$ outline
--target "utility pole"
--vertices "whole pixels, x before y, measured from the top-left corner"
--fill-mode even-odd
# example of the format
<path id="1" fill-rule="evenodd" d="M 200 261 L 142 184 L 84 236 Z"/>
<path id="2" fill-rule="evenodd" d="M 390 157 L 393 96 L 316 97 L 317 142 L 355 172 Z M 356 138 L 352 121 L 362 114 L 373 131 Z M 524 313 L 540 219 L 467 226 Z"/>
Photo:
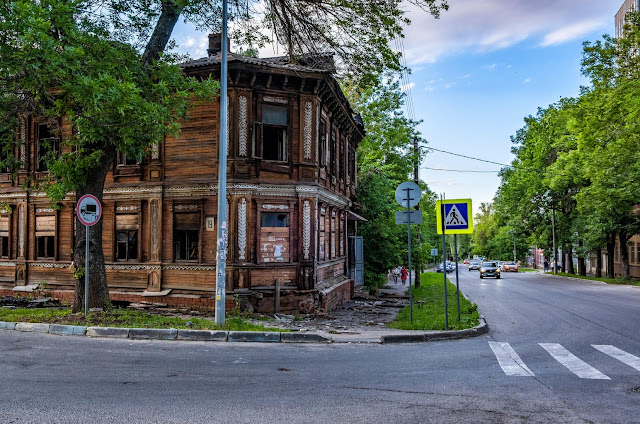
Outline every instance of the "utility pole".
<path id="1" fill-rule="evenodd" d="M 227 32 L 227 0 L 223 0 L 222 5 L 221 63 L 220 86 L 220 127 L 218 145 L 219 151 L 218 174 L 217 238 L 216 285 L 215 320 L 216 325 L 225 325 L 226 269 L 228 219 L 226 215 L 227 145 L 227 117 L 228 113 L 227 94 L 227 53 L 228 49 Z"/>
<path id="2" fill-rule="evenodd" d="M 418 138 L 414 136 L 413 143 L 415 160 L 414 161 L 414 182 L 419 185 L 419 179 L 418 175 L 419 167 L 419 155 Z M 422 261 L 416 261 L 415 289 L 420 288 L 420 275 L 422 271 Z M 421 235 L 420 226 L 418 225 L 417 232 L 418 252 L 421 248 Z M 420 210 L 420 205 L 418 204 L 415 208 L 416 210 Z"/>
<path id="3" fill-rule="evenodd" d="M 554 261 L 553 273 L 557 275 L 557 267 L 558 267 L 556 242 L 555 227 L 555 209 L 552 208 L 552 241 L 553 245 Z"/>

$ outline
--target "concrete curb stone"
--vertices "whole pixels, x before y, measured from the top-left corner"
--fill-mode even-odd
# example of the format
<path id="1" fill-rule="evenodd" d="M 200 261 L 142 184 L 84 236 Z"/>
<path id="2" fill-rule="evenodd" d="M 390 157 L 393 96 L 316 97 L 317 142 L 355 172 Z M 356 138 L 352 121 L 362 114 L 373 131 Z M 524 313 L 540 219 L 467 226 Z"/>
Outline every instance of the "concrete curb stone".
<path id="1" fill-rule="evenodd" d="M 488 332 L 488 326 L 484 317 L 480 316 L 480 324 L 472 328 L 463 330 L 441 331 L 430 331 L 423 334 L 393 334 L 381 336 L 381 343 L 385 344 L 396 343 L 413 343 L 433 341 L 450 340 L 474 337 Z"/>
<path id="2" fill-rule="evenodd" d="M 130 329 L 128 328 L 104 327 L 88 327 L 86 331 L 86 336 L 93 337 L 121 338 L 128 338 Z"/>
<path id="3" fill-rule="evenodd" d="M 130 328 L 129 331 L 129 339 L 142 339 L 171 340 L 175 340 L 177 336 L 178 330 L 176 329 L 165 329 L 143 328 Z"/>
<path id="4" fill-rule="evenodd" d="M 36 323 L 30 323 L 20 322 L 15 324 L 15 331 L 31 332 L 44 333 L 49 333 L 50 324 Z"/>
<path id="5" fill-rule="evenodd" d="M 51 324 L 49 330 L 49 334 L 61 335 L 80 336 L 86 336 L 87 327 L 85 326 L 61 325 L 59 324 Z"/>
<path id="6" fill-rule="evenodd" d="M 265 332 L 243 331 L 230 331 L 228 334 L 228 342 L 268 342 L 275 343 L 280 342 L 281 338 L 281 332 Z"/>
<path id="7" fill-rule="evenodd" d="M 3 330 L 15 330 L 16 323 L 12 322 L 6 322 L 0 321 L 0 329 Z"/>
<path id="8" fill-rule="evenodd" d="M 290 333 L 282 332 L 280 341 L 283 343 L 331 343 L 334 341 L 330 338 L 326 337 L 313 333 L 304 333 L 294 332 Z"/>
<path id="9" fill-rule="evenodd" d="M 392 335 L 385 335 L 381 336 L 381 343 L 385 344 L 398 343 L 417 343 L 426 341 L 426 334 L 394 334 Z"/>
<path id="10" fill-rule="evenodd" d="M 198 330 L 178 330 L 177 335 L 177 340 L 198 341 L 227 341 L 228 335 L 227 331 Z"/>

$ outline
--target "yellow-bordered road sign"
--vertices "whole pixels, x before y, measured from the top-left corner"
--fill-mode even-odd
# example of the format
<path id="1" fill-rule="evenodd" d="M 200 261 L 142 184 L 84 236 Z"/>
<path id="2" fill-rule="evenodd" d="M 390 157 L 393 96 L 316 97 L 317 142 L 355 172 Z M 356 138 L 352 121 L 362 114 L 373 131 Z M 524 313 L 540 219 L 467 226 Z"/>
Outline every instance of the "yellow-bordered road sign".
<path id="1" fill-rule="evenodd" d="M 471 199 L 448 199 L 443 202 L 439 200 L 436 203 L 437 233 L 442 235 L 442 203 L 444 203 L 444 216 L 445 234 L 469 234 L 473 233 L 472 213 L 472 203 Z"/>

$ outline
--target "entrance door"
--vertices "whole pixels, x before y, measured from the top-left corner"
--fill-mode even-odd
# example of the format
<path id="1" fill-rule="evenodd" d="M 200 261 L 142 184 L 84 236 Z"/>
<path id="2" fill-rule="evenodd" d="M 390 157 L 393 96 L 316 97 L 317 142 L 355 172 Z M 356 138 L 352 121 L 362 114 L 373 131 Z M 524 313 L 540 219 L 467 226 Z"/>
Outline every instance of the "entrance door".
<path id="1" fill-rule="evenodd" d="M 349 262 L 350 278 L 355 281 L 355 285 L 364 285 L 364 275 L 363 252 L 363 238 L 360 236 L 349 236 Z"/>

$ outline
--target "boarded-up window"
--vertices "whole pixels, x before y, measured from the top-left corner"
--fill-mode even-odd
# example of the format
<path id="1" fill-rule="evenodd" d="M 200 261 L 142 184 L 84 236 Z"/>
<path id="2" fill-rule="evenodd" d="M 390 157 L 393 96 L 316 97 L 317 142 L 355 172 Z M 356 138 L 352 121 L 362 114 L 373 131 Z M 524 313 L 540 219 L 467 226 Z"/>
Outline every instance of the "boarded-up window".
<path id="1" fill-rule="evenodd" d="M 263 212 L 261 215 L 261 235 L 260 258 L 261 262 L 289 262 L 290 257 L 289 230 L 289 213 L 271 213 Z"/>
<path id="2" fill-rule="evenodd" d="M 336 254 L 336 215 L 335 211 L 333 211 L 331 217 L 331 248 L 330 252 L 331 256 L 331 258 L 335 258 Z"/>
<path id="3" fill-rule="evenodd" d="M 0 218 L 0 257 L 7 258 L 9 257 L 9 230 L 10 216 L 6 215 L 2 215 Z"/>
<path id="4" fill-rule="evenodd" d="M 36 216 L 36 236 L 55 236 L 55 216 Z"/>
<path id="5" fill-rule="evenodd" d="M 195 261 L 199 260 L 199 242 L 201 223 L 201 215 L 199 211 L 196 213 L 174 213 L 174 230 L 173 234 L 174 240 L 174 253 L 176 261 Z"/>
<path id="6" fill-rule="evenodd" d="M 325 260 L 326 248 L 325 226 L 326 222 L 326 217 L 325 210 L 323 207 L 321 210 L 321 214 L 319 222 L 319 260 Z"/>
<path id="7" fill-rule="evenodd" d="M 138 230 L 139 218 L 139 214 L 120 214 L 116 216 L 116 230 Z"/>

